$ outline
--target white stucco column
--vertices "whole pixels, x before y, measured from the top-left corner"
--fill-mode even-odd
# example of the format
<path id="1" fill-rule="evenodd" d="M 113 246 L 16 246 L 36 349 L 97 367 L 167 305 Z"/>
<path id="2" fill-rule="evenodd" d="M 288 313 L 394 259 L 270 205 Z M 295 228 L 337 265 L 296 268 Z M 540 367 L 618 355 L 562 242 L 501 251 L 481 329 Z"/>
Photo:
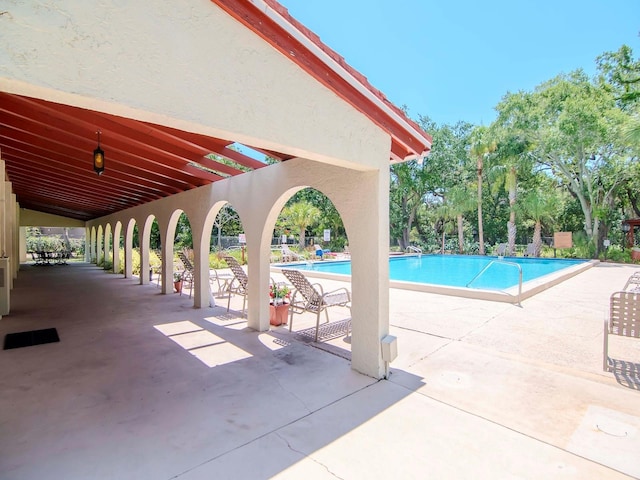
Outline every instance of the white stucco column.
<path id="1" fill-rule="evenodd" d="M 173 251 L 174 235 L 166 230 L 161 230 L 161 247 L 162 263 L 160 277 L 161 275 L 161 292 L 164 294 L 172 293 L 173 289 Z"/>
<path id="2" fill-rule="evenodd" d="M 14 194 L 12 194 L 12 254 L 13 276 L 14 279 L 17 279 L 18 274 L 20 266 L 20 262 L 19 260 L 20 256 L 19 247 L 19 205 L 17 201 L 17 196 Z M 13 283 L 12 286 L 13 289 Z"/>
<path id="3" fill-rule="evenodd" d="M 193 265 L 194 269 L 193 287 L 194 305 L 197 308 L 209 307 L 209 279 L 208 258 L 209 244 L 204 245 L 202 241 L 202 222 L 197 222 L 192 219 L 190 221 L 192 232 L 194 259 Z"/>
<path id="4" fill-rule="evenodd" d="M 101 224 L 97 229 L 96 238 L 96 264 L 99 265 L 104 258 L 103 242 L 104 236 L 104 229 Z"/>
<path id="5" fill-rule="evenodd" d="M 142 285 L 149 283 L 149 258 L 151 225 L 153 220 L 147 219 L 144 224 L 143 228 L 139 228 L 140 261 L 140 279 L 139 283 Z"/>
<path id="6" fill-rule="evenodd" d="M 7 217 L 5 196 L 6 182 L 4 181 L 5 177 L 5 162 L 0 159 L 0 257 L 7 256 L 6 245 L 5 241 L 6 235 L 6 231 Z"/>
<path id="7" fill-rule="evenodd" d="M 111 252 L 110 232 L 111 232 L 110 226 L 108 224 L 105 226 L 104 233 L 104 256 L 105 264 L 109 259 L 109 255 Z"/>
<path id="8" fill-rule="evenodd" d="M 132 260 L 133 238 L 133 230 L 135 223 L 134 221 L 128 221 L 125 231 L 124 254 L 124 260 L 125 264 L 124 273 L 125 278 L 132 278 Z"/>
<path id="9" fill-rule="evenodd" d="M 352 194 L 366 200 L 360 207 L 364 213 L 357 218 L 357 228 L 351 228 L 348 232 L 352 264 L 352 338 L 352 368 L 375 378 L 382 378 L 384 374 L 384 366 L 381 356 L 381 339 L 389 333 L 389 265 L 388 261 L 389 241 L 388 202 L 389 174 L 387 169 L 360 175 L 361 179 Z"/>
<path id="10" fill-rule="evenodd" d="M 20 237 L 19 241 L 20 257 L 20 262 L 23 263 L 27 262 L 28 260 L 26 248 L 26 227 L 20 227 Z"/>
<path id="11" fill-rule="evenodd" d="M 7 247 L 7 235 L 9 218 L 8 213 L 8 208 L 6 190 L 7 186 L 9 182 L 0 181 L 0 253 L 0 257 L 5 257 L 11 255 Z"/>
<path id="12" fill-rule="evenodd" d="M 91 255 L 90 251 L 91 247 L 91 228 L 85 225 L 85 245 L 84 256 L 85 262 L 91 262 Z"/>
<path id="13" fill-rule="evenodd" d="M 208 208 L 203 211 L 198 211 L 190 213 L 189 218 L 192 234 L 194 257 L 194 307 L 199 308 L 205 308 L 210 306 L 211 294 L 209 279 L 209 262 L 210 240 L 210 224 L 206 220 Z M 203 232 L 208 228 L 207 235 Z"/>
<path id="14" fill-rule="evenodd" d="M 264 222 L 265 218 L 257 219 L 254 217 L 253 222 L 245 226 L 245 231 L 247 242 L 247 252 L 249 256 L 248 270 L 250 271 L 248 283 L 248 305 L 247 309 L 248 327 L 258 331 L 264 331 L 269 330 L 270 326 L 269 321 L 269 298 L 268 294 L 269 290 L 270 269 L 269 262 L 270 254 L 269 247 L 261 249 L 261 243 L 262 237 L 261 233 L 264 229 Z"/>
<path id="15" fill-rule="evenodd" d="M 114 227 L 113 234 L 113 243 L 112 248 L 113 266 L 112 270 L 114 274 L 115 273 L 119 272 L 120 268 L 120 239 L 122 228 L 122 222 L 116 222 Z"/>
<path id="16" fill-rule="evenodd" d="M 15 247 L 16 237 L 15 235 L 16 225 L 15 221 L 16 217 L 16 212 L 15 207 L 16 199 L 15 194 L 12 193 L 12 186 L 11 182 L 5 182 L 6 187 L 5 194 L 5 209 L 6 219 L 5 242 L 5 246 L 6 250 L 5 255 L 10 258 L 10 265 L 11 273 L 9 277 L 10 283 L 10 289 L 13 289 L 13 281 L 17 276 L 18 259 L 15 253 Z"/>

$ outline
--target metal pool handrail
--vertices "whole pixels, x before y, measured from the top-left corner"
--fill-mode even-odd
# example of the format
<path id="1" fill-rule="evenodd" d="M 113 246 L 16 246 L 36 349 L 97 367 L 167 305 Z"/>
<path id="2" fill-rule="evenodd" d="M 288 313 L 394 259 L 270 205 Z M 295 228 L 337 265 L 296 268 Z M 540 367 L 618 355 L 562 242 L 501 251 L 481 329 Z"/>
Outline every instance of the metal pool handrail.
<path id="1" fill-rule="evenodd" d="M 418 247 L 410 245 L 406 247 L 407 252 L 408 251 L 412 251 L 418 253 L 419 256 L 423 255 L 422 254 L 422 249 Z"/>
<path id="2" fill-rule="evenodd" d="M 500 260 L 493 260 L 488 263 L 477 275 L 473 277 L 473 279 L 466 284 L 467 288 L 477 279 L 483 274 L 487 271 L 492 264 L 497 263 L 514 266 L 518 268 L 519 274 L 519 278 L 518 291 L 517 302 L 519 306 L 521 302 L 520 300 L 522 291 L 522 268 L 520 264 L 499 259 Z"/>

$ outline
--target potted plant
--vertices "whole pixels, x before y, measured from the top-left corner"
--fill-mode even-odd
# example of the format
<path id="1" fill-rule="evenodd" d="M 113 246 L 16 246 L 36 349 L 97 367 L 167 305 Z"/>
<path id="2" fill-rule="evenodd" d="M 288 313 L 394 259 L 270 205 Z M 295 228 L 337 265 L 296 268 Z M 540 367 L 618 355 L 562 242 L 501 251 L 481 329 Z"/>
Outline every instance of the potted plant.
<path id="1" fill-rule="evenodd" d="M 281 284 L 271 284 L 269 294 L 271 299 L 270 310 L 270 324 L 276 326 L 287 324 L 287 320 L 289 308 L 289 304 L 287 301 L 290 295 L 290 289 L 287 285 L 281 283 Z"/>
<path id="2" fill-rule="evenodd" d="M 182 272 L 177 272 L 177 271 L 173 273 L 174 284 L 174 288 L 176 292 L 177 293 L 181 293 L 183 281 Z"/>

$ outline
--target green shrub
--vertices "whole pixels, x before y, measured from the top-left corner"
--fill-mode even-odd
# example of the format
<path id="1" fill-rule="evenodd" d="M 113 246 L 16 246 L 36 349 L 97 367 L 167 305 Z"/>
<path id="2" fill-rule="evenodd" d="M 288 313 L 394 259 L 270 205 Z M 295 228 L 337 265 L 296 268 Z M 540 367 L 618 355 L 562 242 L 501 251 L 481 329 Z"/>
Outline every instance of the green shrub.
<path id="1" fill-rule="evenodd" d="M 333 252 L 343 252 L 345 246 L 348 242 L 347 238 L 345 237 L 334 237 L 329 243 L 328 248 Z"/>
<path id="2" fill-rule="evenodd" d="M 613 245 L 600 254 L 599 259 L 602 260 L 607 260 L 620 263 L 631 263 L 631 254 L 629 249 L 624 250 L 619 246 Z"/>

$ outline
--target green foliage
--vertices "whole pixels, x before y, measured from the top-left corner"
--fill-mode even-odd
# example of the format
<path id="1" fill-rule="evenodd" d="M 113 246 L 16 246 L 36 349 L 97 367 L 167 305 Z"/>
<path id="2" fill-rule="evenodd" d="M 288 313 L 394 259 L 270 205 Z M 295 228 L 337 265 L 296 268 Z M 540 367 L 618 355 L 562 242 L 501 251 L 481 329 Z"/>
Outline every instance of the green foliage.
<path id="1" fill-rule="evenodd" d="M 594 258 L 595 252 L 595 246 L 594 241 L 587 236 L 583 230 L 578 232 L 574 232 L 572 236 L 574 245 L 573 249 L 568 249 L 567 256 L 574 258 Z"/>
<path id="2" fill-rule="evenodd" d="M 333 252 L 343 252 L 345 247 L 347 244 L 347 238 L 345 237 L 333 237 L 329 243 L 328 248 Z"/>
<path id="3" fill-rule="evenodd" d="M 299 232 L 299 243 L 300 249 L 304 249 L 306 232 L 307 227 L 314 225 L 320 218 L 321 212 L 317 207 L 310 203 L 305 201 L 301 201 L 293 203 L 289 202 L 283 209 L 280 216 L 284 225 Z"/>
<path id="4" fill-rule="evenodd" d="M 222 236 L 233 236 L 237 235 L 243 231 L 241 223 L 238 215 L 234 208 L 229 204 L 225 204 L 218 213 L 214 222 L 211 237 L 211 244 L 216 246 L 216 250 L 222 250 L 223 247 L 222 242 Z"/>
<path id="5" fill-rule="evenodd" d="M 44 251 L 54 252 L 71 251 L 71 258 L 83 259 L 85 251 L 85 240 L 82 238 L 69 238 L 68 229 L 64 229 L 63 234 L 56 234 L 46 235 L 42 233 L 42 229 L 38 227 L 27 227 L 25 238 L 27 252 Z"/>
<path id="6" fill-rule="evenodd" d="M 603 261 L 610 260 L 608 261 L 623 263 L 631 263 L 631 253 L 629 249 L 624 249 L 618 245 L 612 245 L 607 249 L 601 253 L 599 259 Z"/>
<path id="7" fill-rule="evenodd" d="M 244 260 L 243 259 L 242 251 L 237 249 L 227 251 L 223 250 L 209 253 L 209 269 L 224 269 L 229 267 L 223 258 L 223 256 L 228 255 L 233 257 L 241 264 L 247 264 L 248 260 L 248 255 L 245 249 Z"/>
<path id="8" fill-rule="evenodd" d="M 155 272 L 153 273 L 159 273 L 161 270 L 162 265 L 161 254 L 159 251 L 155 251 L 153 250 L 149 252 L 149 264 L 150 268 Z"/>
<path id="9" fill-rule="evenodd" d="M 614 197 L 627 177 L 630 161 L 628 150 L 621 139 L 622 128 L 627 120 L 626 114 L 618 108 L 611 89 L 588 78 L 581 70 L 565 75 L 560 75 L 538 86 L 534 92 L 521 92 L 507 95 L 497 107 L 499 114 L 497 122 L 503 129 L 525 138 L 533 147 L 531 154 L 538 166 L 557 179 L 577 200 L 582 212 L 582 225 L 589 244 L 593 245 L 594 256 L 602 248 L 600 232 L 602 220 L 614 202 Z"/>
<path id="10" fill-rule="evenodd" d="M 320 191 L 310 188 L 306 188 L 296 193 L 289 201 L 287 205 L 303 202 L 311 204 L 320 210 L 320 215 L 316 223 L 309 226 L 312 235 L 320 237 L 322 236 L 324 229 L 331 229 L 332 238 L 342 236 L 346 238 L 346 234 L 342 220 L 339 213 L 334 205 L 329 198 Z M 278 232 L 281 234 L 284 232 Z"/>
<path id="11" fill-rule="evenodd" d="M 188 248 L 193 248 L 192 232 L 191 228 L 190 223 L 186 214 L 182 212 L 178 219 L 176 227 L 176 231 L 174 243 L 174 247 L 179 249 Z M 153 241 L 151 249 L 152 248 L 156 249 L 160 248 L 160 242 L 158 239 L 157 246 L 153 246 Z M 154 221 L 154 224 L 157 228 L 157 222 Z M 152 236 L 153 234 L 153 227 L 152 229 Z"/>
<path id="12" fill-rule="evenodd" d="M 390 236 L 404 250 L 412 241 L 410 237 L 414 225 L 422 238 L 425 227 L 419 223 L 418 217 L 425 203 L 440 204 L 445 191 L 455 185 L 466 185 L 472 177 L 468 169 L 469 161 L 467 154 L 469 138 L 472 126 L 468 123 L 460 122 L 453 126 L 439 126 L 428 118 L 420 116 L 418 124 L 433 137 L 432 149 L 428 158 L 421 163 L 413 161 L 392 165 L 390 175 L 391 180 L 390 191 Z"/>

